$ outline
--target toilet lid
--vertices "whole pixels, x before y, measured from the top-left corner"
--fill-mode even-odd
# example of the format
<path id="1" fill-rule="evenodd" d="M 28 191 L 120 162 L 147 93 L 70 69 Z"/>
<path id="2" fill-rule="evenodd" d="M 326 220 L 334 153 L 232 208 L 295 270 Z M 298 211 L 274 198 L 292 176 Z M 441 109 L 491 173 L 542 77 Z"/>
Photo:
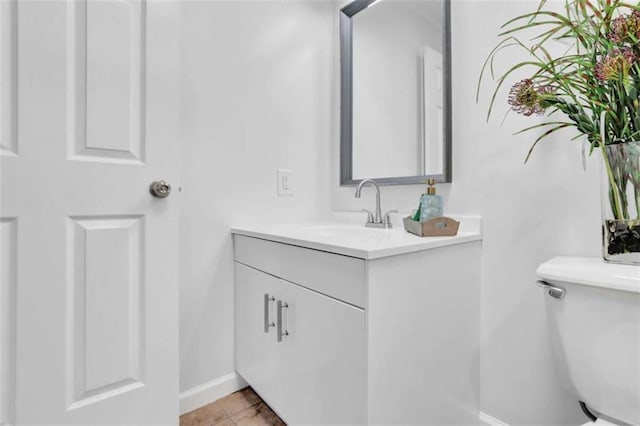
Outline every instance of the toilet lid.
<path id="1" fill-rule="evenodd" d="M 640 266 L 614 264 L 606 262 L 600 258 L 570 257 L 557 257 L 544 263 L 538 268 L 537 273 L 538 277 L 546 281 L 571 283 L 625 291 L 636 293 L 640 293 Z"/>

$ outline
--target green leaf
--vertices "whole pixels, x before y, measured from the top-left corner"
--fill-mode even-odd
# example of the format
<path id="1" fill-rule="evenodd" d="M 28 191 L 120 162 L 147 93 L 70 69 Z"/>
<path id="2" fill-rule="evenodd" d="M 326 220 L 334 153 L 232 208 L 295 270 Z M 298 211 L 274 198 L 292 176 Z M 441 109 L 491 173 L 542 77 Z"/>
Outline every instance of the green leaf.
<path id="1" fill-rule="evenodd" d="M 572 126 L 573 124 L 572 123 L 564 122 L 543 122 L 523 129 L 513 134 L 514 136 L 517 135 L 536 129 L 548 126 L 554 125 L 558 125 L 562 124 L 563 125 Z"/>
<path id="2" fill-rule="evenodd" d="M 543 139 L 556 131 L 570 126 L 570 124 L 563 124 L 548 130 L 536 139 L 529 150 L 524 162 L 525 162 L 525 165 L 529 160 L 532 154 L 534 149 L 539 142 Z"/>

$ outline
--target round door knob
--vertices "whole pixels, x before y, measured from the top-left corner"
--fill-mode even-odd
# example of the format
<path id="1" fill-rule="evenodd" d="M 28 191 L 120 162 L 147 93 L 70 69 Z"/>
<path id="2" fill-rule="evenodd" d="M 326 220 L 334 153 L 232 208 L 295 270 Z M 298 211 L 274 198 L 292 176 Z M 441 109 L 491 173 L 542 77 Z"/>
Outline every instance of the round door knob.
<path id="1" fill-rule="evenodd" d="M 162 180 L 158 180 L 160 181 L 155 181 L 150 184 L 149 190 L 152 196 L 158 198 L 165 198 L 169 196 L 171 192 L 171 185 L 166 182 Z"/>

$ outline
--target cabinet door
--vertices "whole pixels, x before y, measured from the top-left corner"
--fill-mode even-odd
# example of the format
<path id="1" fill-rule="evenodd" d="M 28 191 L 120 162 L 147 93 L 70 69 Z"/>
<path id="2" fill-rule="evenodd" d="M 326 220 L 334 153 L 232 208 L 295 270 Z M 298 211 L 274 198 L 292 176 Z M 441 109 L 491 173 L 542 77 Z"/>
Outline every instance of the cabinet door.
<path id="1" fill-rule="evenodd" d="M 238 372 L 275 411 L 280 412 L 281 402 L 281 383 L 278 377 L 277 365 L 278 361 L 275 327 L 268 327 L 268 332 L 265 332 L 265 306 L 264 295 L 277 297 L 274 292 L 278 290 L 281 285 L 278 279 L 239 263 L 235 263 L 235 364 Z M 275 299 L 267 304 L 268 322 L 275 323 Z"/>
<path id="2" fill-rule="evenodd" d="M 289 306 L 283 309 L 283 327 L 288 333 L 278 345 L 280 381 L 282 385 L 282 396 L 284 420 L 291 424 L 345 424 L 356 425 L 366 423 L 366 369 L 365 346 L 365 316 L 363 310 L 287 282 L 280 281 L 282 301 Z"/>

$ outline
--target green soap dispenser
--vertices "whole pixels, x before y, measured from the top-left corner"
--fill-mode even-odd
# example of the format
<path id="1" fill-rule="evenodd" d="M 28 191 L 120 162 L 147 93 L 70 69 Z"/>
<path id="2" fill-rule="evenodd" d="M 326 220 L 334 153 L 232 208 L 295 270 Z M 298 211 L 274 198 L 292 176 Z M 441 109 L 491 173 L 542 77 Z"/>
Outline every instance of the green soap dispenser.
<path id="1" fill-rule="evenodd" d="M 435 180 L 430 178 L 427 182 L 429 186 L 427 189 L 427 193 L 422 195 L 420 205 L 420 221 L 422 222 L 427 221 L 433 218 L 443 216 L 443 205 L 442 198 L 438 195 L 436 195 Z"/>

